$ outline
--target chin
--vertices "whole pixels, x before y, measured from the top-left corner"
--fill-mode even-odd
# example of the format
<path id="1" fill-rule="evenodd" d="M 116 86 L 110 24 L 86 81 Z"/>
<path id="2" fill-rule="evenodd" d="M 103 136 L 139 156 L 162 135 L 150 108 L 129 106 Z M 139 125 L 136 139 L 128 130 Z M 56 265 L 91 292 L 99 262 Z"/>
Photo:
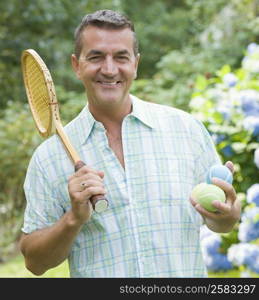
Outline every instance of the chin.
<path id="1" fill-rule="evenodd" d="M 109 105 L 121 103 L 123 100 L 125 96 L 121 94 L 122 95 L 113 95 L 108 93 L 104 95 L 101 96 L 103 97 L 97 97 L 98 101 L 98 103 L 105 104 L 109 104 Z"/>

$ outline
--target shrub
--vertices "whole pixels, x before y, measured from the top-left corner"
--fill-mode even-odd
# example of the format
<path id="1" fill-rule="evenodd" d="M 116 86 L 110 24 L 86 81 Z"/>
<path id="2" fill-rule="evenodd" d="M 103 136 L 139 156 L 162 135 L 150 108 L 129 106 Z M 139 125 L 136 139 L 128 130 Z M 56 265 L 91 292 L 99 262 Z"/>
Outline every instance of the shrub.
<path id="1" fill-rule="evenodd" d="M 232 256 L 232 245 L 237 245 L 241 242 L 240 249 L 247 249 L 243 247 L 243 243 L 258 243 L 259 237 L 259 174 L 258 172 L 259 162 L 259 74 L 259 45 L 252 43 L 247 48 L 240 68 L 236 70 L 231 70 L 230 66 L 225 65 L 216 73 L 214 77 L 208 78 L 202 76 L 198 76 L 195 86 L 195 90 L 190 103 L 190 107 L 193 114 L 202 121 L 208 129 L 215 143 L 223 162 L 231 159 L 235 165 L 234 184 L 238 196 L 242 201 L 242 217 L 240 223 L 235 227 L 233 231 L 227 234 L 217 235 L 221 237 L 221 242 L 220 247 L 226 255 L 230 250 L 230 262 L 234 263 Z M 259 268 L 255 267 L 253 269 L 249 263 L 249 250 L 244 264 L 254 271 L 259 273 Z M 206 252 L 206 255 L 210 257 L 210 261 L 217 258 L 219 254 Z M 208 269 L 215 270 L 215 266 L 210 263 L 207 258 L 207 265 Z M 259 260 L 259 251 L 255 250 L 251 255 Z M 217 270 L 225 269 L 220 263 Z"/>
<path id="2" fill-rule="evenodd" d="M 15 249 L 15 242 L 20 235 L 20 231 L 23 220 L 23 216 L 25 205 L 25 199 L 23 189 L 23 185 L 28 164 L 34 150 L 43 140 L 38 134 L 28 105 L 15 102 L 9 102 L 0 119 L 0 145 L 1 151 L 0 162 L 1 172 L 0 193 L 0 218 L 3 225 L 0 226 L 0 261 L 4 259 L 7 255 Z M 71 120 L 82 108 L 86 100 L 84 95 L 79 95 L 73 92 L 67 93 L 61 88 L 57 86 L 57 92 L 61 105 L 61 117 L 64 125 Z"/>

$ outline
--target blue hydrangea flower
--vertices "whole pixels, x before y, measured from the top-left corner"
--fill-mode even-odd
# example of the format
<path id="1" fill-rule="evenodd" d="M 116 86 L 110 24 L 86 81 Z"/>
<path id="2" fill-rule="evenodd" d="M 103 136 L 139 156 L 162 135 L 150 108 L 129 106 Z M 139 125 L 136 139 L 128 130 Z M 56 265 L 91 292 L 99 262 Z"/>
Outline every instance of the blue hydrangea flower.
<path id="1" fill-rule="evenodd" d="M 220 112 L 224 120 L 229 120 L 231 117 L 231 112 L 232 106 L 230 104 L 226 103 L 220 103 L 217 107 L 217 111 Z"/>
<path id="2" fill-rule="evenodd" d="M 238 79 L 233 73 L 229 73 L 225 75 L 224 74 L 223 80 L 224 84 L 228 87 L 234 87 L 237 83 Z"/>
<path id="3" fill-rule="evenodd" d="M 242 214 L 241 218 L 241 222 L 256 222 L 259 216 L 259 207 L 255 206 L 257 207 L 248 208 L 250 209 L 245 209 L 245 210 Z"/>
<path id="4" fill-rule="evenodd" d="M 259 52 L 259 45 L 258 45 L 255 43 L 251 43 L 247 46 L 247 50 L 248 54 L 252 54 L 256 52 Z"/>
<path id="5" fill-rule="evenodd" d="M 247 116 L 258 116 L 259 114 L 259 95 L 258 91 L 252 90 L 241 90 L 239 94 L 239 98 L 242 109 L 246 117 Z"/>
<path id="6" fill-rule="evenodd" d="M 217 253 L 217 251 L 221 244 L 221 238 L 217 233 L 216 235 L 215 233 L 208 236 L 202 240 L 203 253 L 206 254 L 212 255 Z"/>
<path id="7" fill-rule="evenodd" d="M 204 259 L 206 266 L 209 270 L 217 272 L 218 271 L 225 271 L 233 268 L 233 267 L 232 263 L 228 260 L 227 255 L 220 253 L 216 253 L 210 256 L 206 255 L 205 255 Z"/>
<path id="8" fill-rule="evenodd" d="M 214 133 L 212 134 L 212 138 L 215 144 L 217 145 L 219 144 L 226 139 L 226 135 L 222 134 L 218 134 Z"/>
<path id="9" fill-rule="evenodd" d="M 221 150 L 224 155 L 224 156 L 229 157 L 231 157 L 234 153 L 233 149 L 231 145 L 228 145 L 223 148 Z"/>
<path id="10" fill-rule="evenodd" d="M 258 205 L 259 207 L 259 184 L 253 184 L 247 191 L 247 202 L 250 203 L 255 203 L 257 207 Z"/>
<path id="11" fill-rule="evenodd" d="M 230 262 L 235 266 L 239 266 L 246 265 L 250 266 L 253 260 L 258 257 L 259 253 L 259 248 L 257 245 L 246 243 L 240 243 L 238 244 L 232 244 L 228 249 L 227 257 Z"/>
<path id="12" fill-rule="evenodd" d="M 258 274 L 259 274 L 259 249 L 257 249 L 257 251 L 252 254 L 254 255 L 251 255 L 251 257 L 248 262 L 247 265 L 249 268 L 250 269 L 254 272 Z"/>
<path id="13" fill-rule="evenodd" d="M 246 130 L 251 131 L 253 136 L 256 137 L 258 137 L 259 135 L 259 113 L 258 116 L 249 116 L 245 117 L 243 121 L 243 125 Z"/>
<path id="14" fill-rule="evenodd" d="M 220 144 L 221 142 L 227 139 L 227 136 L 224 134 L 220 134 L 212 133 L 211 136 L 213 140 L 216 145 Z M 229 157 L 233 156 L 234 155 L 234 151 L 231 145 L 229 145 L 231 144 L 227 145 L 221 149 L 222 152 L 224 156 Z"/>
<path id="15" fill-rule="evenodd" d="M 239 226 L 239 228 L 238 237 L 241 242 L 249 242 L 255 240 L 259 238 L 259 207 L 251 207 L 253 208 L 246 209 L 243 213 L 241 217 L 241 222 Z"/>
<path id="16" fill-rule="evenodd" d="M 253 223 L 252 221 L 250 222 L 241 222 L 239 226 L 239 228 L 238 237 L 241 242 L 249 242 L 257 239 L 258 237 L 259 239 L 259 222 Z"/>
<path id="17" fill-rule="evenodd" d="M 243 58 L 242 63 L 242 67 L 246 70 L 250 72 L 255 73 L 259 72 L 259 62 L 258 58 L 259 54 L 259 45 L 255 43 L 252 43 L 248 45 L 247 50 L 247 55 Z"/>
<path id="18" fill-rule="evenodd" d="M 233 268 L 233 266 L 225 254 L 219 252 L 219 250 L 221 243 L 221 237 L 217 234 L 209 230 L 204 228 L 201 233 L 201 243 L 202 251 L 205 263 L 207 268 L 212 271 L 228 270 L 232 268 Z"/>

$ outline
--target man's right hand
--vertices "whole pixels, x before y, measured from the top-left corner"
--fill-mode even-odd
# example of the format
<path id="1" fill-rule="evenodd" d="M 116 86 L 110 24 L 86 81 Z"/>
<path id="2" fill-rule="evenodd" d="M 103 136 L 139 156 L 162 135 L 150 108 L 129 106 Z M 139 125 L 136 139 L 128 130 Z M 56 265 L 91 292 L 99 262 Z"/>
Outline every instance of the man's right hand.
<path id="1" fill-rule="evenodd" d="M 70 196 L 72 208 L 71 211 L 71 215 L 75 223 L 82 225 L 90 219 L 93 210 L 90 198 L 95 195 L 104 195 L 106 192 L 104 188 L 103 180 L 104 174 L 102 171 L 98 171 L 94 170 L 87 166 L 83 166 L 68 179 L 68 191 Z"/>

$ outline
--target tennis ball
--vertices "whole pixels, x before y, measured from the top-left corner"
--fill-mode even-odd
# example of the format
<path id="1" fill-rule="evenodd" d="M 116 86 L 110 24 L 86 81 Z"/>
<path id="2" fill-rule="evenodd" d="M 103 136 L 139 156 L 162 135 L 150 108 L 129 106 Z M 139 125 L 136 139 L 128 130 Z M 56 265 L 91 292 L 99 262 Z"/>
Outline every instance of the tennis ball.
<path id="1" fill-rule="evenodd" d="M 232 184 L 233 180 L 233 176 L 231 172 L 226 166 L 222 165 L 213 165 L 209 170 L 207 174 L 206 181 L 208 184 L 212 184 L 212 178 L 215 177 L 216 177 L 229 183 L 230 184 Z"/>
<path id="2" fill-rule="evenodd" d="M 222 189 L 215 185 L 211 184 L 203 183 L 199 183 L 201 184 L 196 185 L 192 191 L 191 195 L 202 207 L 211 212 L 215 212 L 218 210 L 211 204 L 213 200 L 218 200 L 222 202 L 225 202 L 226 198 L 225 194 Z"/>

